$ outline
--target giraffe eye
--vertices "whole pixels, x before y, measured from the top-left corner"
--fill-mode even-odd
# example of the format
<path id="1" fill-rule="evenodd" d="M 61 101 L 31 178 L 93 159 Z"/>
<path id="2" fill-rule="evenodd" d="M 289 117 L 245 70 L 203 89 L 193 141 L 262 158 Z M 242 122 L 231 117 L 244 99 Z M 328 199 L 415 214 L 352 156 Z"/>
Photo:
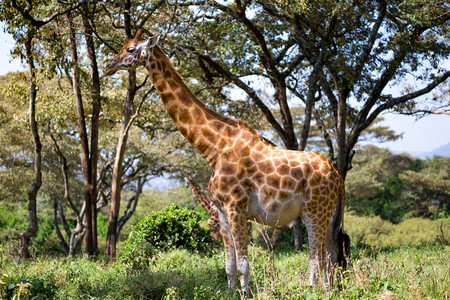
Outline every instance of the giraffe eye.
<path id="1" fill-rule="evenodd" d="M 128 51 L 126 52 L 131 53 L 135 51 L 135 47 L 131 47 L 126 50 Z"/>

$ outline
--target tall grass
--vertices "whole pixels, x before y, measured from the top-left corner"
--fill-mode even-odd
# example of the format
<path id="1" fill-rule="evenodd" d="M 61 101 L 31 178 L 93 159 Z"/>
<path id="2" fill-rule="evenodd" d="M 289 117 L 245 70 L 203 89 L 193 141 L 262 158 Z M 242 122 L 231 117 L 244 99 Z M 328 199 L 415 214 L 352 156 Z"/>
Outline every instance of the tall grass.
<path id="1" fill-rule="evenodd" d="M 126 265 L 119 263 L 106 264 L 103 260 L 90 260 L 84 257 L 72 259 L 40 259 L 29 262 L 1 262 L 1 273 L 7 275 L 9 284 L 17 284 L 21 282 L 41 282 L 41 292 L 57 299 L 241 299 L 238 291 L 231 290 L 227 287 L 224 266 L 224 256 L 222 252 L 212 256 L 203 256 L 182 250 L 174 250 L 169 252 L 159 254 L 147 270 L 135 273 L 128 269 Z M 387 252 L 374 252 L 370 254 L 363 251 L 351 263 L 347 278 L 342 282 L 342 291 L 335 287 L 328 289 L 320 284 L 314 287 L 307 287 L 306 282 L 308 275 L 308 254 L 304 252 L 300 253 L 272 253 L 258 246 L 252 246 L 250 250 L 251 271 L 250 278 L 250 289 L 254 298 L 259 299 L 418 299 L 448 299 L 450 287 L 449 269 L 450 265 L 449 247 L 436 244 L 419 247 L 404 247 Z"/>
<path id="2" fill-rule="evenodd" d="M 346 214 L 346 228 L 353 240 L 351 263 L 345 279 L 334 278 L 335 283 L 340 283 L 342 290 L 336 284 L 329 289 L 320 283 L 312 288 L 306 285 L 309 274 L 309 263 L 307 250 L 295 254 L 290 248 L 274 249 L 270 243 L 270 238 L 264 228 L 261 233 L 266 235 L 267 247 L 257 244 L 249 246 L 250 272 L 250 294 L 256 299 L 450 299 L 450 248 L 448 244 L 450 219 L 433 220 L 411 219 L 397 225 L 382 220 L 378 218 L 359 217 Z M 33 261 L 18 261 L 11 253 L 13 244 L 2 242 L 0 246 L 0 298 L 12 297 L 19 289 L 19 284 L 29 282 L 30 296 L 24 296 L 20 299 L 45 299 L 49 298 L 60 299 L 239 299 L 243 296 L 236 290 L 230 290 L 227 286 L 224 254 L 222 250 L 213 255 L 203 255 L 180 249 L 156 254 L 151 260 L 149 267 L 143 270 L 134 270 L 127 264 L 123 262 L 106 263 L 103 257 L 91 259 L 81 256 L 74 258 L 63 258 L 39 256 Z"/>

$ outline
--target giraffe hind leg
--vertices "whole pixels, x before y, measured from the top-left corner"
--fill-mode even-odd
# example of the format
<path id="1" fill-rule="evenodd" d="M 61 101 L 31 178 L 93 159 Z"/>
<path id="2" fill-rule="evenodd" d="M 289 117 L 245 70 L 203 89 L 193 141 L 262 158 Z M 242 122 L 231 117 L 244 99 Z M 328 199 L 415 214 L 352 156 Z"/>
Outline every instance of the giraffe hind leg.
<path id="1" fill-rule="evenodd" d="M 320 271 L 325 270 L 326 262 L 327 259 L 326 254 L 325 235 L 314 231 L 316 230 L 308 230 L 308 235 L 310 255 L 310 276 L 308 282 L 310 286 L 314 285 L 317 279 L 317 277 Z"/>
<path id="2" fill-rule="evenodd" d="M 329 286 L 331 278 L 333 261 L 337 258 L 337 253 L 333 243 L 329 239 L 331 238 L 331 234 L 328 229 L 329 222 L 323 219 L 319 223 L 320 218 L 315 214 L 313 215 L 309 213 L 303 213 L 303 219 L 307 228 L 310 254 L 310 276 L 308 282 L 309 285 L 314 285 L 320 272 L 324 271 L 324 283 Z"/>
<path id="3" fill-rule="evenodd" d="M 337 248 L 333 240 L 332 236 L 332 232 L 331 228 L 330 228 L 327 233 L 326 240 L 326 244 L 327 254 L 326 258 L 325 279 L 327 284 L 331 286 L 334 269 L 338 261 L 338 253 Z"/>

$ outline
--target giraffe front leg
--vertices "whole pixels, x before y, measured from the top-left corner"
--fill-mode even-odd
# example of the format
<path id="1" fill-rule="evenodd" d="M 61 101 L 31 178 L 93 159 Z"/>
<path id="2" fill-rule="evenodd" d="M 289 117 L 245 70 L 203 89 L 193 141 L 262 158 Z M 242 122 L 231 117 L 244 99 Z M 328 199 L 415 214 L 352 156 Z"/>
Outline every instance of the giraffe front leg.
<path id="1" fill-rule="evenodd" d="M 250 296 L 249 295 L 248 285 L 249 279 L 249 269 L 250 269 L 248 256 L 247 241 L 247 221 L 245 211 L 235 210 L 231 210 L 227 213 L 229 214 L 230 225 L 236 251 L 237 269 L 240 274 L 240 279 L 241 287 L 246 297 Z"/>
<path id="2" fill-rule="evenodd" d="M 236 263 L 236 254 L 235 247 L 228 220 L 222 209 L 218 209 L 219 218 L 220 222 L 220 232 L 222 236 L 224 244 L 225 249 L 226 265 L 225 269 L 227 274 L 228 284 L 230 288 L 236 288 L 236 276 L 237 272 Z"/>

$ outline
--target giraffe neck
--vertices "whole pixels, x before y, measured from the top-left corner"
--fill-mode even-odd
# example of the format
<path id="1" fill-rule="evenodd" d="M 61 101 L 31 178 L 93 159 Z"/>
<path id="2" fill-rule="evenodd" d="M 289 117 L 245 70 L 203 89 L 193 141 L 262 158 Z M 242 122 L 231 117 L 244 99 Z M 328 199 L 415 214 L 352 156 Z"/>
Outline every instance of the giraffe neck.
<path id="1" fill-rule="evenodd" d="M 191 175 L 188 175 L 187 178 L 189 181 L 189 183 L 194 194 L 199 201 L 202 206 L 211 217 L 214 213 L 215 213 L 214 208 L 212 205 L 210 197 L 207 195 L 195 181 Z"/>
<path id="2" fill-rule="evenodd" d="M 179 130 L 187 139 L 206 159 L 211 166 L 214 166 L 218 154 L 221 149 L 232 141 L 232 137 L 238 133 L 242 128 L 242 122 L 219 114 L 207 108 L 203 103 L 199 101 L 182 80 L 175 70 L 167 57 L 159 47 L 157 46 L 151 49 L 152 53 L 148 56 L 153 59 L 147 61 L 145 66 L 148 71 L 153 83 L 165 106 L 169 115 Z"/>

